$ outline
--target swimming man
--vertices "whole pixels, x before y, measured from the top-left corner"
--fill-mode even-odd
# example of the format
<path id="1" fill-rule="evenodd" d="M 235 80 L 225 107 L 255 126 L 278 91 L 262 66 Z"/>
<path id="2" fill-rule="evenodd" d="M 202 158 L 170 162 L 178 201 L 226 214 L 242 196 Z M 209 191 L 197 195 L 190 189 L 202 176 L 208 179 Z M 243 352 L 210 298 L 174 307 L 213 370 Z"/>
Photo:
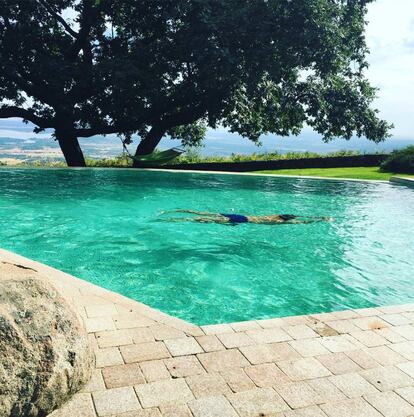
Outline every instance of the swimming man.
<path id="1" fill-rule="evenodd" d="M 320 222 L 324 221 L 327 222 L 334 220 L 329 217 L 324 217 L 300 216 L 289 214 L 275 214 L 256 216 L 247 216 L 239 214 L 219 213 L 214 213 L 191 210 L 175 210 L 172 212 L 183 213 L 188 213 L 197 215 L 200 217 L 182 218 L 169 219 L 173 221 L 190 221 L 204 223 L 213 223 L 235 225 L 245 223 L 249 223 L 269 225 L 284 224 L 302 224 Z"/>

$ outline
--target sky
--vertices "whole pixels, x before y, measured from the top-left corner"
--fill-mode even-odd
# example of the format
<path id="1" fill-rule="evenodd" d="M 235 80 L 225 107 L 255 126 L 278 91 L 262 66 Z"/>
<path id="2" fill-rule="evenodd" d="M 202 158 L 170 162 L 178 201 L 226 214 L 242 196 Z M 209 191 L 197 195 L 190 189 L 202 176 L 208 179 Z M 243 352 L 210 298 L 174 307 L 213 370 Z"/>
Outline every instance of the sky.
<path id="1" fill-rule="evenodd" d="M 394 123 L 395 127 L 393 133 L 396 138 L 413 138 L 414 132 L 414 0 L 378 0 L 369 5 L 369 13 L 367 18 L 369 22 L 366 33 L 368 45 L 371 51 L 368 59 L 370 67 L 367 73 L 369 79 L 373 85 L 380 88 L 376 105 L 384 118 Z"/>
<path id="2" fill-rule="evenodd" d="M 414 143 L 414 0 L 376 0 L 370 4 L 367 19 L 368 23 L 366 31 L 367 42 L 371 52 L 368 57 L 369 67 L 367 75 L 372 85 L 379 88 L 378 97 L 374 104 L 380 111 L 381 117 L 394 124 L 392 144 L 394 140 L 399 143 L 397 147 L 404 146 L 405 141 Z M 335 146 L 323 145 L 319 136 L 312 132 L 310 128 L 305 128 L 299 138 L 280 139 L 273 135 L 263 139 L 263 149 L 257 149 L 248 140 L 226 133 L 223 128 L 207 132 L 206 148 L 210 148 L 208 153 L 225 153 L 239 151 L 243 153 L 280 149 L 286 146 L 285 151 L 292 150 L 298 150 L 331 151 L 343 149 L 354 149 L 355 145 L 358 149 L 370 151 L 382 149 L 372 148 L 372 142 L 352 139 L 353 144 L 340 140 L 335 140 Z M 17 137 L 24 132 L 17 133 L 10 131 L 10 124 L 0 119 L 0 136 Z M 163 140 L 162 147 L 172 146 L 170 141 Z M 226 152 L 221 148 L 224 141 L 228 149 Z M 30 132 L 25 132 L 25 136 L 31 136 Z"/>

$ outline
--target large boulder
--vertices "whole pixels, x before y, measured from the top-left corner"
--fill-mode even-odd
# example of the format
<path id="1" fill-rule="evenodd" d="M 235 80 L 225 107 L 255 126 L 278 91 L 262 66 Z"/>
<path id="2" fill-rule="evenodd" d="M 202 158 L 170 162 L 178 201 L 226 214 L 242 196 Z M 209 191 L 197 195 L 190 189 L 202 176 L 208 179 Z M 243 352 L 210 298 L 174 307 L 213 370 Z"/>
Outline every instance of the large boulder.
<path id="1" fill-rule="evenodd" d="M 88 344 L 87 336 L 80 319 L 74 310 L 50 282 L 35 271 L 21 266 L 0 262 L 0 417 L 39 417 L 46 416 L 65 402 L 75 393 L 80 390 L 89 379 L 93 368 L 93 356 Z"/>

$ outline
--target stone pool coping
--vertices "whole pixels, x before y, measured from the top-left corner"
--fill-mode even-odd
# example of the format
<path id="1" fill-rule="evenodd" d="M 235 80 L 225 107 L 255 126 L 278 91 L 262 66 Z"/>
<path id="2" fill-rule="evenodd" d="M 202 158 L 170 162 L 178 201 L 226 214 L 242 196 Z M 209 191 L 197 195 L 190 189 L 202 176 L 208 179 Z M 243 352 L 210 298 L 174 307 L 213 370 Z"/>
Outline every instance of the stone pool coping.
<path id="1" fill-rule="evenodd" d="M 55 269 L 0 248 L 0 261 L 32 268 L 32 273 L 46 276 L 75 307 L 84 322 L 96 359 L 96 369 L 87 387 L 62 408 L 52 413 L 50 417 L 297 417 L 371 417 L 414 416 L 414 304 L 381 307 L 204 326 L 196 326 Z"/>

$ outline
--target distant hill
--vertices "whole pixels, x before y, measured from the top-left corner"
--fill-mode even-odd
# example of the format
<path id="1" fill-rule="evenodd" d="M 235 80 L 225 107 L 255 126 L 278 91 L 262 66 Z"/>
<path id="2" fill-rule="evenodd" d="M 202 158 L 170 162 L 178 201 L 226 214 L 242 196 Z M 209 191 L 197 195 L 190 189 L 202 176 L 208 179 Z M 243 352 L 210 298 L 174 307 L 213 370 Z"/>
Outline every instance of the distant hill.
<path id="1" fill-rule="evenodd" d="M 258 147 L 248 140 L 243 138 L 236 134 L 230 133 L 222 129 L 208 131 L 204 147 L 200 148 L 200 152 L 204 155 L 229 155 L 233 153 L 249 154 L 255 152 L 276 151 L 283 153 L 298 151 L 307 151 L 325 153 L 343 150 L 356 150 L 367 153 L 382 152 L 387 152 L 410 145 L 414 145 L 414 139 L 404 138 L 392 138 L 380 144 L 376 144 L 365 139 L 354 138 L 349 141 L 338 139 L 325 144 L 319 135 L 311 131 L 305 130 L 300 136 L 284 138 L 273 135 L 267 135 L 262 138 L 262 146 Z M 33 127 L 29 124 L 24 124 L 19 120 L 9 119 L 0 121 L 0 159 L 8 158 L 15 159 L 61 159 L 61 153 L 58 145 L 52 138 L 50 130 L 37 135 L 33 131 Z M 107 137 L 99 136 L 81 139 L 81 145 L 86 155 L 93 158 L 109 157 L 119 155 L 122 151 L 121 140 L 114 135 L 108 135 Z M 165 139 L 160 143 L 160 148 L 166 148 L 180 145 L 178 141 Z M 135 138 L 135 143 L 131 148 L 131 152 L 139 138 Z"/>

